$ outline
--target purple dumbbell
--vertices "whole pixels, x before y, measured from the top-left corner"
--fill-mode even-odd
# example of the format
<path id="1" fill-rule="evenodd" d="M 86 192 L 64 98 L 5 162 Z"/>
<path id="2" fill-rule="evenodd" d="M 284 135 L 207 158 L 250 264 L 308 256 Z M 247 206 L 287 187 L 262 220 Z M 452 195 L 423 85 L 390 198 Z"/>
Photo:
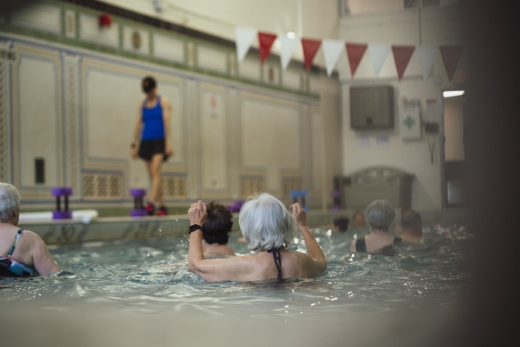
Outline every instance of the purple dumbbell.
<path id="1" fill-rule="evenodd" d="M 72 218 L 72 211 L 69 210 L 68 202 L 68 198 L 72 193 L 72 188 L 68 187 L 52 187 L 51 192 L 52 196 L 56 197 L 56 209 L 53 213 L 53 219 L 68 219 Z M 61 196 L 65 197 L 64 198 L 64 210 L 61 210 Z"/>
<path id="2" fill-rule="evenodd" d="M 134 217 L 138 217 L 145 216 L 147 215 L 147 211 L 145 210 L 143 202 L 143 198 L 146 194 L 146 189 L 133 188 L 131 189 L 130 190 L 130 194 L 134 199 L 134 208 L 131 212 L 131 216 Z"/>

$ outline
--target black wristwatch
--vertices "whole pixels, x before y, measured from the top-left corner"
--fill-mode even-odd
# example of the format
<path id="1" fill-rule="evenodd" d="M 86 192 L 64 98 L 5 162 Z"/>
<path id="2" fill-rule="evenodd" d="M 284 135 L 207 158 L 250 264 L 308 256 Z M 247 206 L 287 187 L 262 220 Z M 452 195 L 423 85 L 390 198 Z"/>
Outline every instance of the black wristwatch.
<path id="1" fill-rule="evenodd" d="M 190 233 L 197 230 L 201 230 L 202 232 L 202 228 L 201 226 L 197 224 L 192 224 L 194 225 L 191 225 L 189 229 L 189 233 L 192 234 Z"/>

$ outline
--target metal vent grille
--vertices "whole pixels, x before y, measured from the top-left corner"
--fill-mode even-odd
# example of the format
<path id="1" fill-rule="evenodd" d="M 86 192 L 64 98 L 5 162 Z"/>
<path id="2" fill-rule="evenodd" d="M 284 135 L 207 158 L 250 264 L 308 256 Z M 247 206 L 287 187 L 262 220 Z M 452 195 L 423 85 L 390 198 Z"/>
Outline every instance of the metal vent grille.
<path id="1" fill-rule="evenodd" d="M 165 198 L 182 199 L 186 198 L 186 177 L 161 177 L 161 188 Z"/>
<path id="2" fill-rule="evenodd" d="M 83 197 L 87 200 L 120 200 L 123 198 L 122 193 L 122 187 L 121 185 L 122 179 L 120 175 L 106 174 L 95 174 L 89 173 L 87 174 L 83 174 Z"/>
<path id="3" fill-rule="evenodd" d="M 283 196 L 286 197 L 290 196 L 291 191 L 296 190 L 302 190 L 302 180 L 298 178 L 293 178 L 295 179 L 284 179 L 283 182 Z"/>
<path id="4" fill-rule="evenodd" d="M 264 186 L 264 180 L 263 178 L 255 177 L 242 177 L 240 186 L 241 192 L 241 196 L 245 198 L 246 198 L 252 195 L 263 192 Z"/>

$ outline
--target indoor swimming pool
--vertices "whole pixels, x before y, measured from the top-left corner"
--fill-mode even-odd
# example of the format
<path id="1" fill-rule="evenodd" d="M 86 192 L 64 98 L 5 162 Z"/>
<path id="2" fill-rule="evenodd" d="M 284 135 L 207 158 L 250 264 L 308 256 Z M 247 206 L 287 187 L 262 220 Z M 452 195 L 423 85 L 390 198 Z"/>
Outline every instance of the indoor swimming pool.
<path id="1" fill-rule="evenodd" d="M 398 346 L 422 344 L 439 336 L 437 331 L 446 324 L 460 313 L 461 302 L 471 289 L 475 238 L 464 225 L 455 224 L 448 227 L 429 225 L 424 228 L 422 244 L 400 247 L 393 256 L 375 255 L 348 255 L 351 238 L 369 233 L 366 228 L 352 228 L 345 233 L 334 233 L 322 227 L 312 230 L 328 259 L 325 275 L 314 279 L 294 279 L 278 283 L 271 281 L 238 283 L 230 282 L 208 283 L 189 271 L 187 263 L 188 235 L 89 243 L 81 245 L 51 246 L 50 251 L 64 272 L 44 277 L 25 279 L 0 279 L 0 300 L 7 315 L 0 321 L 4 331 L 17 324 L 27 324 L 28 316 L 31 329 L 48 338 L 50 331 L 58 331 L 64 347 L 80 333 L 84 346 L 96 345 L 109 337 L 124 345 L 140 345 L 153 337 L 161 340 L 156 345 L 167 345 L 171 339 L 188 343 L 211 343 L 216 336 L 227 345 L 243 346 L 243 340 L 259 333 L 255 342 L 246 345 L 260 345 L 269 340 L 309 343 L 318 343 L 324 339 L 334 345 L 348 336 L 357 345 L 370 345 L 385 341 L 387 345 Z M 230 238 L 230 244 L 239 255 L 250 252 L 235 231 Z M 289 248 L 304 251 L 305 246 L 299 237 Z M 407 343 L 402 342 L 403 331 L 415 337 Z M 27 337 L 29 345 L 38 341 L 37 337 Z M 173 221 L 165 224 L 161 228 L 174 228 Z M 19 335 L 13 333 L 11 341 L 19 341 Z M 417 330 L 409 331 L 411 324 L 418 324 Z M 62 335 L 64 329 L 75 336 Z M 384 326 L 372 331 L 366 327 Z M 394 344 L 388 342 L 395 333 Z"/>

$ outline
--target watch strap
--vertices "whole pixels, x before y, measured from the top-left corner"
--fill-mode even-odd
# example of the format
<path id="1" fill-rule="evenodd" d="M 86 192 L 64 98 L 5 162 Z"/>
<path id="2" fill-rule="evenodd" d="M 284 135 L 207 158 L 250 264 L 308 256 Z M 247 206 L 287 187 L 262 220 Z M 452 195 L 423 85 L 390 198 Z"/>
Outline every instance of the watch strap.
<path id="1" fill-rule="evenodd" d="M 189 229 L 189 233 L 192 234 L 190 233 L 197 230 L 201 230 L 202 232 L 202 228 L 201 226 L 197 224 L 192 224 L 194 225 L 191 225 Z"/>

